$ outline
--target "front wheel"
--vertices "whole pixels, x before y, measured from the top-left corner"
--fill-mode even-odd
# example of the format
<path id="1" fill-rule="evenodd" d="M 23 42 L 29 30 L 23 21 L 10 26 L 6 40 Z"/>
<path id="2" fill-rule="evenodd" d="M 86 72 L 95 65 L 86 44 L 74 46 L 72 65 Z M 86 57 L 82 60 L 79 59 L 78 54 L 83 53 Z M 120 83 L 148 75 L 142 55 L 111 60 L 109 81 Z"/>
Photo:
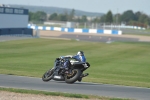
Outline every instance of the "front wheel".
<path id="1" fill-rule="evenodd" d="M 51 80 L 53 77 L 54 69 L 53 68 L 49 70 L 44 73 L 42 77 L 42 80 L 46 82 Z"/>
<path id="2" fill-rule="evenodd" d="M 67 74 L 65 77 L 65 82 L 71 84 L 77 81 L 81 75 L 82 73 L 80 69 L 73 69 L 71 74 Z"/>

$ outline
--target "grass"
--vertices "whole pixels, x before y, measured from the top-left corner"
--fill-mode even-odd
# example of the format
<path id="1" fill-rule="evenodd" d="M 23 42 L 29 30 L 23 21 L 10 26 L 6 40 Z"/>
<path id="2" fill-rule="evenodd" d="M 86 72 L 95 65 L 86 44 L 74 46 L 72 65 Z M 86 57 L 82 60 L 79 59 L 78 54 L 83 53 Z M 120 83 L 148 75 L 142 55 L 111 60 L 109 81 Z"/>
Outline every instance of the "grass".
<path id="1" fill-rule="evenodd" d="M 123 35 L 133 35 L 146 36 L 150 36 L 150 33 L 141 33 L 143 34 L 139 33 L 123 33 Z"/>
<path id="2" fill-rule="evenodd" d="M 30 39 L 26 40 L 18 40 L 14 41 L 0 42 L 0 73 L 3 74 L 17 75 L 37 77 L 42 77 L 43 73 L 47 70 L 52 67 L 54 62 L 55 58 L 63 55 L 74 54 L 79 50 L 83 50 L 85 53 L 87 60 L 91 65 L 91 67 L 90 68 L 85 71 L 89 72 L 89 76 L 83 79 L 83 81 L 90 82 L 102 83 L 107 84 L 113 84 L 131 86 L 146 87 L 150 88 L 150 72 L 149 74 L 150 68 L 150 43 L 146 43 L 126 42 L 116 42 L 109 44 L 104 43 L 88 42 L 84 42 L 72 40 L 63 40 L 43 39 Z"/>
<path id="3" fill-rule="evenodd" d="M 41 91 L 33 90 L 20 89 L 10 88 L 1 88 L 0 86 L 0 91 L 5 91 L 18 93 L 33 94 L 40 95 L 55 96 L 59 96 L 73 98 L 82 98 L 87 99 L 91 100 L 89 99 L 103 100 L 132 100 L 130 99 L 115 98 L 103 97 L 98 96 L 90 95 L 74 94 L 68 93 L 54 92 Z"/>
<path id="4" fill-rule="evenodd" d="M 123 31 L 123 34 L 126 35 L 135 35 L 146 36 L 150 36 L 150 29 L 142 30 L 136 29 L 132 29 L 132 30 L 130 33 L 125 31 Z M 132 32 L 134 30 L 136 32 Z"/>

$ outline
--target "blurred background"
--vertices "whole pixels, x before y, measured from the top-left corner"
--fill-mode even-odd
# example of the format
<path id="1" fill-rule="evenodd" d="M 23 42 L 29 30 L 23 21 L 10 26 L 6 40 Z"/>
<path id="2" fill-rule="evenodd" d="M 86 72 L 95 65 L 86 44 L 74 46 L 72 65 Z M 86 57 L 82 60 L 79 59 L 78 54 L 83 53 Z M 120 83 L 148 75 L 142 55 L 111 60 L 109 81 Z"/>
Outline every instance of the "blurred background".
<path id="1" fill-rule="evenodd" d="M 148 12 L 148 7 L 146 4 L 150 1 L 144 0 L 146 1 L 132 1 L 126 0 L 128 1 L 122 1 L 114 0 L 114 2 L 110 1 L 93 1 L 85 2 L 85 0 L 78 2 L 80 1 L 69 1 L 65 0 L 61 1 L 56 0 L 56 1 L 39 0 L 27 1 L 19 2 L 15 0 L 13 2 L 6 0 L 2 0 L 2 3 L 8 3 L 6 4 L 1 4 L 0 6 L 11 7 L 29 9 L 29 24 L 33 25 L 42 26 L 64 27 L 66 27 L 70 26 L 74 28 L 78 28 L 99 29 L 103 29 L 108 30 L 106 29 L 117 30 L 122 30 L 123 34 L 138 34 L 149 35 L 150 33 L 150 16 Z M 100 4 L 97 3 L 102 3 Z"/>

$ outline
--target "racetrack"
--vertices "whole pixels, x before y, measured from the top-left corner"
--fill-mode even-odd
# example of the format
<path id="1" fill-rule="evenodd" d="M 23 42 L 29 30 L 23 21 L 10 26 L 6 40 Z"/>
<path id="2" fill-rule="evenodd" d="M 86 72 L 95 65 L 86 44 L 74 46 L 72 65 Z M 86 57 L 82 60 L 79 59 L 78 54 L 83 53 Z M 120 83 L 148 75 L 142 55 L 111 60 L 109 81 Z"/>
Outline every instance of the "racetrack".
<path id="1" fill-rule="evenodd" d="M 64 82 L 51 81 L 47 82 L 43 82 L 41 78 L 25 77 L 21 76 L 5 75 L 0 74 L 0 87 L 18 88 L 23 89 L 41 90 L 44 91 L 62 92 L 71 93 L 84 94 L 88 94 L 101 96 L 126 98 L 131 98 L 139 100 L 149 100 L 150 97 L 149 92 L 150 94 L 150 89 L 146 88 L 131 87 L 125 86 L 109 85 L 101 84 L 85 83 L 81 83 L 77 82 L 73 84 L 67 84 Z"/>
<path id="2" fill-rule="evenodd" d="M 145 36 L 131 35 L 111 35 L 107 34 L 107 35 L 102 34 L 88 33 L 69 33 L 65 32 L 53 31 L 45 31 L 41 30 L 40 33 L 40 37 L 43 38 L 56 38 L 71 39 L 75 39 L 79 41 L 82 40 L 80 41 L 85 41 L 100 42 L 106 42 L 111 41 L 115 42 L 113 41 L 117 42 L 119 41 L 128 42 L 150 42 L 150 38 L 149 36 Z"/>
<path id="3" fill-rule="evenodd" d="M 90 94 L 102 96 L 116 97 L 127 98 L 133 98 L 141 100 L 149 100 L 150 96 L 149 97 L 150 89 L 144 88 L 126 87 L 122 86 L 110 85 L 101 84 L 83 83 L 77 83 L 69 85 L 63 82 L 58 82 L 54 81 L 45 83 L 39 78 L 34 78 L 22 77 L 7 75 L 0 75 L 0 87 L 5 87 L 20 88 L 29 89 L 40 90 L 51 91 L 64 92 L 73 93 Z M 150 41 L 150 39 L 149 37 L 141 36 L 134 36 L 128 35 L 130 36 L 125 35 L 121 36 L 113 35 L 105 35 L 89 34 L 85 34 L 63 33 L 56 32 L 50 31 L 43 32 L 41 33 L 41 37 L 48 38 L 65 38 L 76 39 L 86 41 L 102 42 L 113 41 L 132 41 L 136 42 L 143 41 L 147 42 Z M 0 41 L 8 41 L 10 40 L 25 39 L 29 37 L 18 37 L 4 36 L 6 37 L 1 36 L 0 39 Z"/>
<path id="4" fill-rule="evenodd" d="M 150 42 L 150 36 L 145 36 L 129 35 L 111 35 L 107 34 L 107 35 L 102 34 L 88 33 L 69 33 L 65 32 L 53 31 L 45 31 L 41 30 L 40 33 L 40 37 L 43 38 L 57 38 L 61 39 L 59 38 L 64 39 L 74 39 L 78 41 L 85 41 L 100 42 L 109 42 L 107 41 L 116 42 L 120 41 L 127 42 Z M 0 36 L 0 42 L 8 41 L 13 40 L 26 39 L 33 38 L 35 37 L 23 36 Z M 35 33 L 34 34 L 35 36 Z"/>

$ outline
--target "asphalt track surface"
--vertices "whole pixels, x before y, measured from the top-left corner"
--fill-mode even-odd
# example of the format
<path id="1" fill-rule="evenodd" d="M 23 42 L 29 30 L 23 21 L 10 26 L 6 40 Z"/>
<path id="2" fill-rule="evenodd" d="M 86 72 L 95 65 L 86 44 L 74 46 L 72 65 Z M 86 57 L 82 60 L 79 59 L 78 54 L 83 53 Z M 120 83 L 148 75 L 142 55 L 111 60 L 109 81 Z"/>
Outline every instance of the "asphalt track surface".
<path id="1" fill-rule="evenodd" d="M 78 41 L 84 41 L 99 42 L 105 42 L 112 41 L 113 42 L 118 41 L 125 42 L 129 41 L 133 42 L 137 42 L 140 40 L 137 38 L 131 38 L 119 37 L 109 36 L 95 35 L 89 35 L 75 34 L 62 34 L 59 36 L 50 36 L 52 38 L 63 38 L 70 39 L 74 39 Z M 47 37 L 48 37 L 48 36 L 44 36 Z M 44 37 L 43 35 L 42 37 Z"/>
<path id="2" fill-rule="evenodd" d="M 139 37 L 129 36 L 128 37 L 126 36 L 109 35 L 102 35 L 96 34 L 98 35 L 92 34 L 77 34 L 69 33 L 70 34 L 65 33 L 61 34 L 58 33 L 61 33 L 59 32 L 53 33 L 49 32 L 51 33 L 47 33 L 47 35 L 42 35 L 42 33 L 40 37 L 43 38 L 52 38 L 67 39 L 71 39 L 79 41 L 84 41 L 99 42 L 106 42 L 104 43 L 111 42 L 150 42 L 150 37 L 147 37 L 147 39 L 145 38 L 141 40 Z M 0 36 L 0 42 L 3 42 L 12 40 L 16 40 L 27 39 L 37 38 L 39 37 L 25 36 Z M 55 36 L 56 35 L 50 35 L 52 34 L 59 34 Z"/>
<path id="3" fill-rule="evenodd" d="M 46 91 L 57 92 L 73 93 L 82 94 L 86 94 L 102 96 L 112 97 L 123 98 L 130 98 L 138 100 L 150 100 L 150 89 L 146 88 L 131 87 L 125 86 L 111 85 L 101 84 L 87 83 L 81 82 L 77 82 L 73 84 L 68 84 L 62 81 L 52 81 L 54 80 L 47 82 L 43 82 L 41 78 L 25 77 L 21 76 L 7 75 L 0 74 L 0 87 L 14 88 L 36 90 Z"/>
<path id="4" fill-rule="evenodd" d="M 150 42 L 150 37 L 146 36 L 134 35 L 115 35 L 107 34 L 103 34 L 87 33 L 89 34 L 85 33 L 68 33 L 64 32 L 50 31 L 40 31 L 40 37 L 43 38 L 60 38 L 67 39 L 71 39 L 75 40 L 74 39 L 78 41 L 85 41 L 100 42 L 105 42 L 105 43 L 109 41 L 114 42 L 121 42 L 119 41 L 124 42 Z"/>

